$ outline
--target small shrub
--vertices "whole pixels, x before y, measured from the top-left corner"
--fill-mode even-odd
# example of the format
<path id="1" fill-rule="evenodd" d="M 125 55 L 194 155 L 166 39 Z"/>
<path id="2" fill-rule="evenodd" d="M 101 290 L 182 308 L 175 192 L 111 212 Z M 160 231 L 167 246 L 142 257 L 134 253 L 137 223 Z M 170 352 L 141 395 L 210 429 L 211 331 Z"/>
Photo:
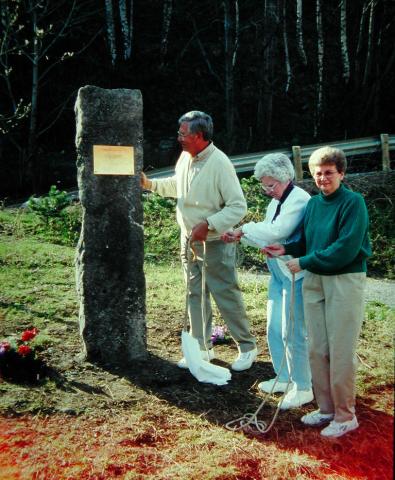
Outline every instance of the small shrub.
<path id="1" fill-rule="evenodd" d="M 250 178 L 243 178 L 241 181 L 241 186 L 243 190 L 247 203 L 248 207 L 248 212 L 246 216 L 243 220 L 243 223 L 245 223 L 253 221 L 258 222 L 263 220 L 267 207 L 271 200 L 271 198 L 263 194 L 260 183 L 255 177 L 251 176 Z"/>
<path id="2" fill-rule="evenodd" d="M 395 267 L 393 257 L 393 247 L 395 234 L 394 227 L 394 206 L 392 202 L 389 198 L 381 198 L 379 199 L 367 199 L 367 205 L 369 213 L 370 225 L 370 236 L 372 248 L 372 255 L 368 261 L 368 265 L 369 273 L 378 276 L 384 276 L 390 279 L 395 279 Z"/>
<path id="3" fill-rule="evenodd" d="M 79 204 L 75 205 L 71 205 L 71 200 L 69 196 L 66 192 L 57 190 L 56 186 L 51 186 L 48 195 L 39 198 L 31 197 L 28 202 L 28 208 L 38 216 L 41 221 L 41 229 L 38 229 L 38 233 L 42 235 L 47 239 L 55 243 L 72 246 L 75 246 L 78 240 L 81 226 L 81 208 Z"/>
<path id="4" fill-rule="evenodd" d="M 82 211 L 80 203 L 75 205 L 71 205 L 62 210 L 61 215 L 58 219 L 54 219 L 54 223 L 57 224 L 53 230 L 58 234 L 58 243 L 65 244 L 65 245 L 74 246 L 77 244 L 80 234 L 82 218 Z"/>
<path id="5" fill-rule="evenodd" d="M 156 194 L 152 193 L 146 195 L 143 200 L 144 214 L 145 257 L 148 261 L 153 260 L 161 262 L 165 262 L 172 261 L 176 258 L 178 258 L 180 245 L 180 236 L 179 227 L 177 224 L 175 216 L 175 200 L 163 198 Z"/>
<path id="6" fill-rule="evenodd" d="M 251 177 L 242 179 L 241 184 L 248 206 L 248 213 L 241 223 L 256 222 L 263 221 L 267 207 L 271 200 L 271 199 L 262 193 L 260 182 L 255 177 L 251 176 Z M 265 261 L 265 256 L 256 248 L 246 246 L 241 243 L 237 247 L 237 262 L 238 266 L 243 266 L 249 268 L 257 268 L 261 270 L 267 271 L 267 267 Z"/>
<path id="7" fill-rule="evenodd" d="M 39 216 L 47 223 L 48 223 L 51 218 L 58 217 L 61 215 L 62 210 L 70 204 L 70 200 L 67 192 L 63 191 L 59 191 L 56 186 L 52 185 L 49 191 L 47 196 L 37 198 L 33 196 L 29 198 L 28 204 L 28 208 Z"/>

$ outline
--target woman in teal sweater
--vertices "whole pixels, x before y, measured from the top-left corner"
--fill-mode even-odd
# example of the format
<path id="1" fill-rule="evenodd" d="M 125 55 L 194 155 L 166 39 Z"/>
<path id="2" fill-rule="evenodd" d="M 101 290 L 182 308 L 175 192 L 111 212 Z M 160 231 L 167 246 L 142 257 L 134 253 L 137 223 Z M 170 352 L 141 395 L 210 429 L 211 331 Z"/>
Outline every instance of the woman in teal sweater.
<path id="1" fill-rule="evenodd" d="M 304 220 L 304 232 L 300 241 L 286 245 L 272 244 L 262 250 L 269 256 L 291 254 L 294 258 L 286 263 L 290 271 L 296 273 L 302 269 L 306 270 L 303 286 L 304 308 L 309 337 L 309 353 L 313 387 L 319 409 L 303 416 L 302 421 L 305 425 L 318 426 L 329 423 L 320 433 L 326 437 L 338 437 L 359 427 L 355 412 L 356 347 L 364 315 L 364 287 L 366 279 L 366 260 L 371 254 L 368 227 L 369 223 L 367 210 L 363 197 L 345 187 L 342 183 L 346 169 L 346 159 L 343 151 L 330 147 L 324 147 L 314 151 L 309 160 L 309 168 L 320 193 L 309 200 Z"/>

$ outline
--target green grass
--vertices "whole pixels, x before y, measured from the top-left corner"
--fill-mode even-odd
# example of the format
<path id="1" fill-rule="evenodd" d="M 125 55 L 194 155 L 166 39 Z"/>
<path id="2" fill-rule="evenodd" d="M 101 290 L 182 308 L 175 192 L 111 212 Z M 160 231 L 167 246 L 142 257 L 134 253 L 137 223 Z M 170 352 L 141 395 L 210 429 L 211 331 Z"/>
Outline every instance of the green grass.
<path id="1" fill-rule="evenodd" d="M 53 319 L 69 321 L 71 315 L 76 318 L 76 306 L 73 265 L 74 249 L 39 241 L 34 238 L 26 237 L 19 239 L 12 237 L 5 237 L 0 243 L 0 283 L 5 286 L 0 297 L 2 308 L 6 310 L 6 325 L 10 330 L 15 327 L 15 323 L 20 329 L 33 324 L 41 329 L 46 328 Z"/>
<path id="2" fill-rule="evenodd" d="M 74 258 L 75 248 L 51 243 L 31 234 L 34 229 L 34 217 L 30 214 L 22 215 L 16 213 L 11 223 L 7 213 L 7 222 L 3 222 L 3 233 L 0 238 L 0 282 L 3 287 L 1 295 L 1 314 L 9 328 L 13 328 L 16 322 L 20 328 L 34 323 L 39 328 L 50 328 L 47 324 L 52 320 L 67 322 L 76 322 L 78 313 L 75 286 Z M 152 311 L 158 310 L 175 312 L 181 317 L 184 312 L 184 294 L 183 275 L 177 255 L 171 262 L 158 264 L 148 261 L 145 265 L 148 296 L 148 309 Z M 375 375 L 380 372 L 383 364 L 382 349 L 376 347 L 390 348 L 394 323 L 393 310 L 383 304 L 371 302 L 366 309 L 365 321 L 361 337 L 362 358 L 370 358 L 375 367 Z M 259 275 L 240 273 L 240 281 L 249 315 L 252 325 L 260 325 L 265 319 L 265 309 L 266 287 Z M 0 221 L 5 218 L 5 213 L 0 211 Z M 219 313 L 215 309 L 214 314 L 220 323 Z M 388 362 L 384 362 L 384 370 L 388 371 Z M 155 320 L 148 316 L 148 322 Z M 374 341 L 375 347 L 371 345 Z"/>
<path id="3" fill-rule="evenodd" d="M 31 325 L 40 329 L 45 336 L 55 343 L 57 338 L 52 335 L 59 328 L 77 328 L 78 316 L 78 303 L 75 290 L 74 248 L 50 243 L 30 234 L 30 225 L 34 223 L 29 215 L 23 217 L 16 215 L 14 226 L 18 223 L 18 228 L 11 232 L 11 227 L 0 238 L 0 282 L 2 286 L 0 297 L 0 306 L 1 332 L 4 337 Z M 363 390 L 368 390 L 374 385 L 388 384 L 388 378 L 392 379 L 392 339 L 394 324 L 394 311 L 384 304 L 371 302 L 367 306 L 358 352 L 362 361 L 359 373 L 358 387 Z M 147 262 L 145 266 L 147 286 L 147 327 L 153 328 L 160 317 L 171 314 L 182 327 L 185 304 L 183 276 L 177 256 L 172 263 L 158 264 Z M 265 320 L 266 287 L 259 275 L 241 273 L 240 281 L 253 330 L 262 330 Z M 222 323 L 219 313 L 214 307 L 215 323 Z M 265 338 L 260 338 L 260 343 L 265 350 Z"/>

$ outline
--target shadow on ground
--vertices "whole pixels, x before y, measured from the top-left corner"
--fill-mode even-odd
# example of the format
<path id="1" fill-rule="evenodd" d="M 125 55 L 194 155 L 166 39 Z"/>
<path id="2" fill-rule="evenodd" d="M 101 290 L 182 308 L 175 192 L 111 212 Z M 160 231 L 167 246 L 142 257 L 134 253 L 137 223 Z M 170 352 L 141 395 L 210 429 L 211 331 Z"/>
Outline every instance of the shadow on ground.
<path id="1" fill-rule="evenodd" d="M 322 473 L 339 475 L 343 478 L 362 479 L 392 479 L 393 465 L 393 417 L 372 408 L 373 400 L 369 398 L 357 398 L 357 411 L 360 428 L 339 439 L 328 440 L 320 435 L 320 429 L 305 427 L 300 421 L 300 417 L 317 406 L 313 403 L 294 410 L 281 412 L 272 429 L 265 435 L 244 431 L 240 433 L 265 444 L 274 444 L 278 448 L 291 452 L 296 451 L 304 453 L 324 463 Z M 147 360 L 127 369 L 117 371 L 110 369 L 113 374 L 121 375 L 140 388 L 182 409 L 200 415 L 215 425 L 220 425 L 225 427 L 226 423 L 249 412 L 255 412 L 264 397 L 256 388 L 257 381 L 272 378 L 274 374 L 271 363 L 258 361 L 247 372 L 232 372 L 232 379 L 228 385 L 219 387 L 213 385 L 200 383 L 193 378 L 189 371 L 180 369 L 172 362 L 151 354 Z M 258 416 L 268 424 L 273 417 L 280 395 L 272 396 Z M 392 387 L 385 386 L 380 393 L 376 388 L 374 394 L 392 396 Z M 214 363 L 224 366 L 229 365 L 215 359 Z"/>

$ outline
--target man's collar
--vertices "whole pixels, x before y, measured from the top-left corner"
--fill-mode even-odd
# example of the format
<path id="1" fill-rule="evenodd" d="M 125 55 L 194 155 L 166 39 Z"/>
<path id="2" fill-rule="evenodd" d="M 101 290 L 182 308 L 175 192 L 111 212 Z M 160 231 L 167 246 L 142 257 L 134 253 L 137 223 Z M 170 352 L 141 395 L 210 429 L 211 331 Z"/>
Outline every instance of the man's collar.
<path id="1" fill-rule="evenodd" d="M 205 149 L 204 149 L 200 152 L 194 157 L 193 156 L 193 161 L 199 161 L 207 159 L 212 153 L 214 151 L 215 147 L 213 143 L 214 142 L 210 142 Z"/>

